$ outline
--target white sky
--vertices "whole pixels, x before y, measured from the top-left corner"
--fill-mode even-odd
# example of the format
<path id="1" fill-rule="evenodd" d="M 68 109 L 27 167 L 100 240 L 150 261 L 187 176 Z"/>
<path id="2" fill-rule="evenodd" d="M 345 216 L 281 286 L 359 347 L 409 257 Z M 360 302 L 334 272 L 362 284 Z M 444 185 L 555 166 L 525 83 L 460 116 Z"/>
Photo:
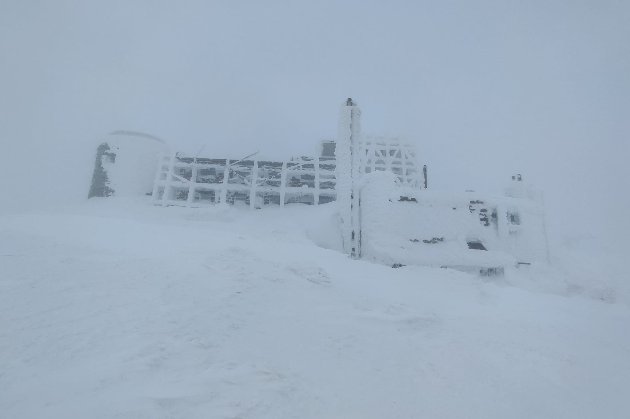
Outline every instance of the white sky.
<path id="1" fill-rule="evenodd" d="M 586 232 L 607 237 L 630 231 L 627 216 L 630 186 L 630 2 L 620 1 L 275 1 L 47 1 L 1 0 L 0 5 L 0 103 L 1 185 L 6 208 L 24 208 L 85 198 L 96 144 L 106 133 L 118 129 L 140 130 L 165 138 L 177 148 L 190 151 L 205 145 L 206 154 L 238 157 L 256 150 L 282 158 L 296 154 L 312 154 L 319 139 L 335 137 L 338 106 L 350 95 L 361 105 L 365 133 L 401 135 L 418 144 L 422 162 L 428 164 L 433 188 L 499 190 L 513 172 L 518 171 L 546 192 L 550 223 L 559 232 Z M 28 169 L 19 168 L 26 159 L 32 164 Z"/>

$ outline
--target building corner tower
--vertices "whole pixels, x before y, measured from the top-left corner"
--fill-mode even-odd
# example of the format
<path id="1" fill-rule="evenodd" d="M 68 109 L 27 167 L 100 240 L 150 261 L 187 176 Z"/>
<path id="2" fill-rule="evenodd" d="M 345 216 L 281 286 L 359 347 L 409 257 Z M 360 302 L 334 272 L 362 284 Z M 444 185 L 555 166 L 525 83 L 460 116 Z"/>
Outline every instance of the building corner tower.
<path id="1" fill-rule="evenodd" d="M 358 182 L 360 175 L 360 164 L 359 145 L 361 132 L 360 123 L 361 111 L 350 97 L 341 107 L 340 112 L 336 145 L 336 179 L 337 199 L 341 222 L 341 228 L 344 252 L 358 259 L 361 255 L 360 200 Z"/>

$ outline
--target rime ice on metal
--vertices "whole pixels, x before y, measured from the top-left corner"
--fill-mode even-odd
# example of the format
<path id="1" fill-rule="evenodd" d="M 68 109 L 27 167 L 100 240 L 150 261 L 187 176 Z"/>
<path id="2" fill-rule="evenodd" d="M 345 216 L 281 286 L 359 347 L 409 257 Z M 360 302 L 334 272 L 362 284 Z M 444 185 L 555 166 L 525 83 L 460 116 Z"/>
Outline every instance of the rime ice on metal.
<path id="1" fill-rule="evenodd" d="M 337 180 L 338 202 L 344 251 L 354 257 L 360 257 L 361 251 L 360 246 L 361 242 L 360 211 L 360 192 L 358 186 L 361 168 L 362 154 L 359 149 L 361 132 L 360 127 L 361 110 L 349 97 L 345 104 L 341 106 L 338 127 L 338 132 L 336 149 L 337 165 Z"/>
<path id="2" fill-rule="evenodd" d="M 375 171 L 390 171 L 396 174 L 400 184 L 416 188 L 421 186 L 420 174 L 415 148 L 397 140 L 380 137 L 369 137 L 362 141 L 360 126 L 360 108 L 349 99 L 342 107 L 340 112 L 338 137 L 336 141 L 321 141 L 319 157 L 301 157 L 285 161 L 275 161 L 251 159 L 232 159 L 188 156 L 178 153 L 164 156 L 159 163 L 152 194 L 154 202 L 159 205 L 198 206 L 221 203 L 233 205 L 243 205 L 258 209 L 266 206 L 298 203 L 317 206 L 340 198 L 340 208 L 352 209 L 354 215 L 342 213 L 344 240 L 348 245 L 347 252 L 360 256 L 359 227 L 359 198 L 358 181 L 363 174 Z M 353 243 L 352 234 L 353 230 L 355 238 Z"/>
<path id="3" fill-rule="evenodd" d="M 354 258 L 365 258 L 399 267 L 408 264 L 448 267 L 488 275 L 498 275 L 508 266 L 524 266 L 548 259 L 543 207 L 541 195 L 525 184 L 520 174 L 515 175 L 503 196 L 480 195 L 473 192 L 457 194 L 428 190 L 427 167 L 419 164 L 416 148 L 395 138 L 364 136 L 361 131 L 361 110 L 351 98 L 340 107 L 337 139 L 320 142 L 320 155 L 286 160 L 261 160 L 252 155 L 237 159 L 167 153 L 158 158 L 156 153 L 165 149 L 162 141 L 146 134 L 123 131 L 114 132 L 98 147 L 90 196 L 117 196 L 150 194 L 155 205 L 200 206 L 218 204 L 241 205 L 255 209 L 292 204 L 318 205 L 337 200 L 338 225 L 344 252 Z"/>
<path id="4" fill-rule="evenodd" d="M 294 203 L 317 205 L 333 201 L 336 197 L 335 158 L 322 156 L 313 158 L 307 157 L 286 161 L 250 160 L 216 159 L 184 156 L 179 154 L 163 157 L 160 163 L 154 185 L 153 194 L 154 202 L 163 205 L 186 205 L 197 206 L 210 204 L 225 203 L 232 205 L 245 205 L 255 209 L 271 205 L 282 205 Z"/>

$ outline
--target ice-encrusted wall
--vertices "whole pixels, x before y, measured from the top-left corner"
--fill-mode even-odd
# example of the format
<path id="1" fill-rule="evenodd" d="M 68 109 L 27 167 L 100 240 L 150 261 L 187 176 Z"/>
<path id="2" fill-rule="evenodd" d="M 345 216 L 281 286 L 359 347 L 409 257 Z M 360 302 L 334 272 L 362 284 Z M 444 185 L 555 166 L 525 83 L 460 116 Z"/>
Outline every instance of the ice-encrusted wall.
<path id="1" fill-rule="evenodd" d="M 136 196 L 149 194 L 152 192 L 156 169 L 160 156 L 169 149 L 162 140 L 147 134 L 127 131 L 116 131 L 109 134 L 97 148 L 93 177 L 88 197 L 129 196 Z"/>
<path id="2" fill-rule="evenodd" d="M 411 264 L 453 268 L 487 274 L 496 273 L 507 267 L 547 262 L 547 246 L 542 203 L 528 196 L 489 196 L 466 192 L 458 194 L 418 190 L 399 186 L 396 178 L 392 173 L 383 172 L 365 175 L 361 189 L 361 222 L 364 258 L 393 265 Z"/>

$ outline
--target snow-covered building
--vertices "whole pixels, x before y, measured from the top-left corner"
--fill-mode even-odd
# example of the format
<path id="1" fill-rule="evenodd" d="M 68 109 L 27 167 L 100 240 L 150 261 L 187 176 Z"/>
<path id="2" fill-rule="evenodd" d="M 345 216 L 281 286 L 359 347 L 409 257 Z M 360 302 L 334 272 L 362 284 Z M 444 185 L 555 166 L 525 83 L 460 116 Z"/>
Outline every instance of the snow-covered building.
<path id="1" fill-rule="evenodd" d="M 340 137 L 337 141 L 321 141 L 319 156 L 303 156 L 284 161 L 259 160 L 255 158 L 233 159 L 188 156 L 178 153 L 163 156 L 159 164 L 152 192 L 155 204 L 167 205 L 199 206 L 220 203 L 247 205 L 254 209 L 270 205 L 282 206 L 293 203 L 316 205 L 327 203 L 337 199 L 339 187 L 346 194 L 347 173 L 345 167 L 338 166 L 338 162 L 344 162 L 350 151 L 339 146 L 346 140 Z M 377 171 L 390 171 L 396 175 L 401 185 L 417 188 L 427 184 L 422 181 L 415 148 L 396 139 L 381 137 L 367 137 L 356 144 L 357 151 L 352 153 L 357 157 L 354 178 L 358 179 L 361 174 Z M 357 115 L 354 128 L 355 135 L 360 137 L 360 112 L 354 103 L 351 107 Z M 426 167 L 423 174 L 426 181 Z"/>
<path id="2" fill-rule="evenodd" d="M 413 147 L 363 136 L 360 129 L 361 112 L 352 100 L 348 99 L 340 111 L 338 136 L 336 145 L 338 210 L 344 252 L 355 258 L 370 259 L 396 267 L 411 264 L 453 268 L 488 275 L 501 274 L 506 267 L 529 265 L 535 262 L 544 262 L 548 258 L 543 206 L 540 194 L 524 184 L 520 174 L 514 176 L 504 196 L 481 196 L 474 193 L 452 194 L 428 190 L 426 166 L 423 166 L 422 177 L 416 160 L 416 152 Z"/>
<path id="3" fill-rule="evenodd" d="M 110 132 L 97 148 L 92 180 L 88 197 L 131 196 L 150 194 L 153 189 L 156 168 L 159 160 L 163 154 L 168 152 L 168 147 L 165 141 L 157 137 L 144 133 L 132 131 L 119 131 Z"/>
<path id="4" fill-rule="evenodd" d="M 361 204 L 361 257 L 394 266 L 411 265 L 423 265 L 452 268 L 488 275 L 501 274 L 506 267 L 525 267 L 535 263 L 544 263 L 548 260 L 546 232 L 543 206 L 539 195 L 523 183 L 520 176 L 514 178 L 504 195 L 486 195 L 473 192 L 453 193 L 397 187 L 395 177 L 385 173 L 366 177 L 360 190 Z M 515 195 L 513 191 L 526 191 Z"/>
<path id="5" fill-rule="evenodd" d="M 448 194 L 427 189 L 427 165 L 419 165 L 416 147 L 394 138 L 365 136 L 361 130 L 361 110 L 351 98 L 341 106 L 336 140 L 321 141 L 318 156 L 303 156 L 287 160 L 259 160 L 254 155 L 241 159 L 219 158 L 212 156 L 192 156 L 169 152 L 163 141 L 147 134 L 125 131 L 115 131 L 98 147 L 90 197 L 152 194 L 153 204 L 166 206 L 173 205 L 196 207 L 221 203 L 247 206 L 253 209 L 298 203 L 316 205 L 337 201 L 338 226 L 344 252 L 355 258 L 368 259 L 397 266 L 416 264 L 455 268 L 490 275 L 501 273 L 506 266 L 524 266 L 548 259 L 543 207 L 540 195 L 524 183 L 520 174 L 513 177 L 503 196 L 482 196 L 474 193 Z"/>

